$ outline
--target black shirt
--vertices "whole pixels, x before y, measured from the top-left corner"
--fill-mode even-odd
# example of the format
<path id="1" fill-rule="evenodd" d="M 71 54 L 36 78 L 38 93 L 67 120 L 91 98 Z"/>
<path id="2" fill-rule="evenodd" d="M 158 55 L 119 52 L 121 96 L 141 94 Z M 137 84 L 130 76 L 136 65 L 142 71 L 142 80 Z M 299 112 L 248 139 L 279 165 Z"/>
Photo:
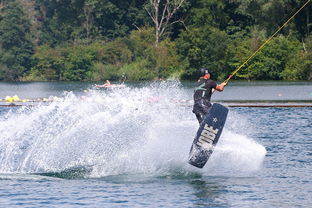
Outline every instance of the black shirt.
<path id="1" fill-rule="evenodd" d="M 198 86 L 195 88 L 194 97 L 194 102 L 197 103 L 201 101 L 208 102 L 209 104 L 211 97 L 212 93 L 212 89 L 215 89 L 217 86 L 216 82 L 212 80 L 208 79 L 205 79 L 201 77 L 198 82 Z"/>

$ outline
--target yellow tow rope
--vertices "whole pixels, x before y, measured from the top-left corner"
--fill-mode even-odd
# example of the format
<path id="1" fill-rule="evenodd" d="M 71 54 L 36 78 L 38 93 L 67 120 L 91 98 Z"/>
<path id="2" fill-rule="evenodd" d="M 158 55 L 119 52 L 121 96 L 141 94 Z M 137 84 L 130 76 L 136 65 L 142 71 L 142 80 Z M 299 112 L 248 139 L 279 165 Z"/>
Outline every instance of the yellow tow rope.
<path id="1" fill-rule="evenodd" d="M 233 73 L 223 82 L 227 84 L 230 79 L 246 64 L 262 49 L 265 45 L 269 43 L 276 34 L 284 27 L 300 12 L 310 1 L 311 0 L 307 0 L 305 4 L 302 5 L 300 9 L 296 10 L 298 11 L 292 15 L 278 30 L 262 44 L 249 58 L 234 71 L 233 72 Z"/>

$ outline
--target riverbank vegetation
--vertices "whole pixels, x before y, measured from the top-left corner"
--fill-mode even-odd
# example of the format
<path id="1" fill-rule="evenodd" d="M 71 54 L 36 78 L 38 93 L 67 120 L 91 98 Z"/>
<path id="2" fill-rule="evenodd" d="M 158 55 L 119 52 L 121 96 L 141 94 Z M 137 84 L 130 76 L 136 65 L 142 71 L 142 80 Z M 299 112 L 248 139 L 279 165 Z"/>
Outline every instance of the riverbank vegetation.
<path id="1" fill-rule="evenodd" d="M 51 0 L 0 0 L 0 80 L 4 81 L 98 81 L 107 79 L 116 80 L 126 77 L 132 81 L 159 79 L 192 79 L 198 76 L 195 72 L 201 67 L 206 67 L 211 70 L 214 79 L 223 80 L 242 63 L 280 26 L 306 1 L 300 0 L 278 0 L 274 1 L 262 0 L 177 0 L 163 1 L 158 5 L 156 0 L 65 0 L 61 1 Z M 310 3 L 262 50 L 240 71 L 236 74 L 235 79 L 259 80 L 312 80 L 312 3 Z"/>

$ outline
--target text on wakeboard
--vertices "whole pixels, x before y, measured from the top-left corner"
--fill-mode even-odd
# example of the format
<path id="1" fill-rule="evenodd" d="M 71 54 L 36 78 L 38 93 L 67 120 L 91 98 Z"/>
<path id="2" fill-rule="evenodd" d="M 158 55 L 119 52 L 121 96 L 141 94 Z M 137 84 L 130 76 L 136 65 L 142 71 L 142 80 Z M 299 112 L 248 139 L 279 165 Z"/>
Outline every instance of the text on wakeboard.
<path id="1" fill-rule="evenodd" d="M 217 129 L 213 129 L 213 127 L 209 126 L 207 125 L 209 124 L 205 124 L 204 128 L 197 142 L 197 145 L 203 148 L 208 150 L 212 148 L 212 145 L 217 133 L 218 133 L 219 130 Z"/>

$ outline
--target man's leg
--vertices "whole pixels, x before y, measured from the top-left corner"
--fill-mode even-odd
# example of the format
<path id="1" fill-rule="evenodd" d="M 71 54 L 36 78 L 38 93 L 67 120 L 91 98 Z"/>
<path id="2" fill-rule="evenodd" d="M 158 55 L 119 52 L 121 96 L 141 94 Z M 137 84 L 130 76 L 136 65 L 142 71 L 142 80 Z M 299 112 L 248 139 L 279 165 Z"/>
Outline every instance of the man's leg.
<path id="1" fill-rule="evenodd" d="M 199 122 L 200 125 L 205 118 L 209 112 L 211 108 L 211 106 L 203 106 L 205 107 L 201 107 L 200 110 L 201 111 L 199 111 L 195 114 L 197 119 Z"/>
<path id="2" fill-rule="evenodd" d="M 193 111 L 192 111 L 195 115 L 199 123 L 200 124 L 201 124 L 203 120 L 204 110 L 202 106 L 198 103 L 195 103 L 193 107 Z"/>
<path id="3" fill-rule="evenodd" d="M 203 119 L 201 114 L 195 114 L 197 119 L 200 125 L 202 123 Z"/>

